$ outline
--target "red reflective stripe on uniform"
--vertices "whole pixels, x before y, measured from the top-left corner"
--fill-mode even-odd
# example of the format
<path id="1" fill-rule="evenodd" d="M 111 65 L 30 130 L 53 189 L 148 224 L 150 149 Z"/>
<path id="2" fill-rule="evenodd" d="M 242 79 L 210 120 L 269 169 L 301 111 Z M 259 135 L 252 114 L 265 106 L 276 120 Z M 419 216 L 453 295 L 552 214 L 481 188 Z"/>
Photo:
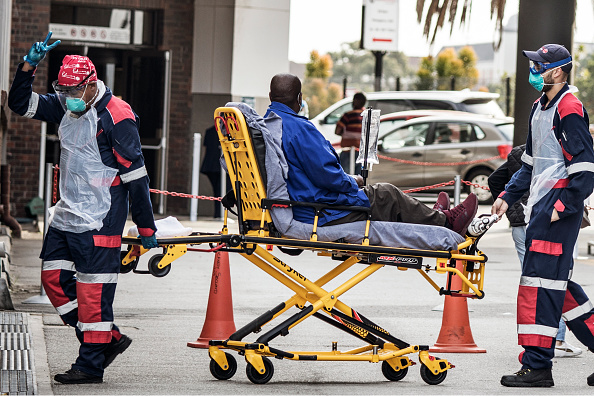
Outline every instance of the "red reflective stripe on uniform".
<path id="1" fill-rule="evenodd" d="M 111 332 L 111 336 L 117 341 L 119 341 L 121 339 L 122 335 L 120 332 L 114 329 L 112 329 Z"/>
<path id="2" fill-rule="evenodd" d="M 121 184 L 121 178 L 118 176 L 116 176 L 113 181 L 111 185 L 112 186 L 116 186 L 120 184 Z"/>
<path id="3" fill-rule="evenodd" d="M 130 119 L 135 120 L 135 116 L 129 104 L 122 100 L 114 96 L 113 95 L 106 107 L 106 109 L 110 114 L 112 118 L 114 125 L 125 119 Z"/>
<path id="4" fill-rule="evenodd" d="M 113 147 L 113 152 L 115 156 L 118 163 L 127 168 L 128 168 L 131 166 L 132 162 L 123 158 Z"/>
<path id="5" fill-rule="evenodd" d="M 585 324 L 592 334 L 594 337 L 594 315 L 590 315 L 585 321 Z"/>
<path id="6" fill-rule="evenodd" d="M 96 136 L 98 136 L 102 133 L 103 133 L 104 130 L 102 129 L 98 132 L 97 132 Z"/>
<path id="7" fill-rule="evenodd" d="M 537 298 L 538 292 L 538 288 L 534 287 L 523 286 L 519 286 L 517 300 L 517 324 L 535 324 L 536 310 Z"/>
<path id="8" fill-rule="evenodd" d="M 562 150 L 562 152 L 565 158 L 569 161 L 571 161 L 573 158 L 573 156 L 566 151 L 561 143 L 561 140 L 559 140 L 560 145 Z"/>
<path id="9" fill-rule="evenodd" d="M 111 248 L 120 247 L 121 245 L 121 236 L 117 235 L 113 236 L 98 235 L 94 235 L 93 238 L 95 247 L 102 247 Z"/>
<path id="10" fill-rule="evenodd" d="M 506 192 L 507 191 L 502 191 L 498 196 L 498 198 L 500 198 L 504 196 Z"/>
<path id="11" fill-rule="evenodd" d="M 101 305 L 103 284 L 99 283 L 83 283 L 77 282 L 77 289 L 78 309 L 79 322 L 86 323 L 97 323 L 102 321 L 101 314 Z"/>
<path id="12" fill-rule="evenodd" d="M 554 338 L 542 335 L 524 334 L 518 334 L 518 344 L 524 346 L 533 346 L 537 347 L 548 348 L 552 347 L 552 345 Z"/>
<path id="13" fill-rule="evenodd" d="M 559 200 L 557 200 L 554 205 L 554 208 L 559 212 L 563 212 L 565 208 L 565 205 Z"/>
<path id="14" fill-rule="evenodd" d="M 149 228 L 140 228 L 139 226 L 138 230 L 139 234 L 146 237 L 151 236 L 155 233 L 155 231 Z"/>
<path id="15" fill-rule="evenodd" d="M 61 270 L 57 269 L 55 270 L 45 270 L 41 272 L 41 280 L 45 291 L 53 306 L 55 307 L 59 307 L 70 302 L 69 298 L 65 295 L 60 283 L 60 276 Z"/>
<path id="16" fill-rule="evenodd" d="M 98 343 L 103 344 L 110 343 L 112 338 L 112 331 L 83 331 L 84 339 L 84 343 Z"/>
<path id="17" fill-rule="evenodd" d="M 532 240 L 531 246 L 530 246 L 529 250 L 534 252 L 557 256 L 561 255 L 563 251 L 561 243 L 558 243 L 540 240 Z"/>
<path id="18" fill-rule="evenodd" d="M 555 189 L 563 188 L 567 187 L 569 183 L 569 179 L 559 179 L 556 183 L 552 188 Z"/>
<path id="19" fill-rule="evenodd" d="M 567 312 L 579 306 L 579 305 L 571 293 L 567 290 L 565 295 L 564 304 L 562 310 L 563 313 Z"/>

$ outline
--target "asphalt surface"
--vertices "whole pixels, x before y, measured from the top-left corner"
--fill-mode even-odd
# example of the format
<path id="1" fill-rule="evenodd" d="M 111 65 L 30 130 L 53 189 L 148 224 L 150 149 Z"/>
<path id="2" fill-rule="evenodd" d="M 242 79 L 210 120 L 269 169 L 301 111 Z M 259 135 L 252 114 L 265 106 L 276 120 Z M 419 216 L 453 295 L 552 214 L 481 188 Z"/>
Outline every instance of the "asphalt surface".
<path id="1" fill-rule="evenodd" d="M 478 246 L 489 257 L 485 277 L 485 299 L 468 301 L 470 324 L 473 341 L 487 353 L 437 354 L 455 364 L 443 383 L 435 386 L 427 385 L 419 375 L 419 365 L 412 366 L 405 378 L 397 382 L 387 381 L 381 373 L 381 365 L 362 362 L 328 362 L 273 360 L 274 377 L 265 385 L 254 385 L 246 378 L 244 358 L 234 353 L 238 363 L 237 374 L 226 382 L 214 379 L 209 370 L 210 359 L 207 350 L 189 348 L 185 344 L 198 338 L 204 323 L 214 260 L 214 253 L 191 252 L 174 262 L 170 273 L 162 278 L 132 273 L 120 275 L 114 306 L 116 322 L 122 331 L 134 340 L 130 348 L 106 370 L 103 384 L 83 385 L 65 385 L 53 382 L 53 376 L 68 369 L 78 354 L 74 329 L 64 326 L 51 305 L 23 304 L 24 299 L 40 295 L 40 261 L 38 257 L 42 242 L 40 233 L 26 232 L 23 239 L 13 241 L 12 275 L 16 282 L 12 297 L 16 311 L 29 313 L 38 393 L 62 395 L 88 394 L 107 395 L 151 394 L 490 394 L 593 394 L 594 388 L 586 385 L 586 377 L 594 371 L 594 354 L 584 351 L 581 357 L 555 359 L 553 374 L 556 386 L 548 389 L 504 388 L 499 382 L 502 375 L 513 373 L 519 369 L 518 355 L 520 351 L 515 330 L 515 303 L 520 267 L 507 222 L 501 221 L 484 235 Z M 444 300 L 416 271 L 401 271 L 386 266 L 346 293 L 341 300 L 403 340 L 412 344 L 433 345 L 437 340 L 443 322 L 440 307 Z M 238 328 L 290 297 L 292 292 L 240 256 L 231 254 L 230 259 L 234 321 Z M 338 350 L 345 350 L 361 346 L 361 342 L 314 318 L 310 318 L 290 331 L 289 335 L 275 339 L 270 345 L 284 350 L 329 351 L 333 341 L 338 342 Z M 575 265 L 573 279 L 580 283 L 590 296 L 594 296 L 594 256 L 587 256 L 587 242 L 594 239 L 594 226 L 582 230 L 579 241 L 579 257 Z M 317 278 L 338 263 L 310 252 L 295 257 L 287 256 L 275 249 L 273 254 L 309 278 Z M 214 221 L 180 221 L 198 231 L 219 231 L 222 223 Z M 584 348 L 569 331 L 566 341 Z M 439 286 L 444 284 L 445 276 L 431 273 Z M 141 258 L 139 268 L 145 268 L 150 253 Z M 357 265 L 338 279 L 343 280 L 361 266 Z M 490 208 L 481 206 L 478 213 L 487 213 Z M 258 336 L 250 335 L 245 340 L 255 340 Z"/>

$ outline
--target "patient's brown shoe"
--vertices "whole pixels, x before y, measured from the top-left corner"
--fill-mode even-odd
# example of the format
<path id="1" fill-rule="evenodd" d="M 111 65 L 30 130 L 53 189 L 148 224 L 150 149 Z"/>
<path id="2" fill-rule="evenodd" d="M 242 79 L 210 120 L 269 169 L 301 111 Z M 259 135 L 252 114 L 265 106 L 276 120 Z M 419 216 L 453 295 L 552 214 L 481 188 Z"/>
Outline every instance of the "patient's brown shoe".
<path id="1" fill-rule="evenodd" d="M 439 193 L 437 200 L 433 207 L 433 210 L 443 211 L 445 210 L 449 210 L 450 208 L 450 198 L 448 194 L 443 191 Z"/>
<path id="2" fill-rule="evenodd" d="M 478 207 L 478 201 L 476 195 L 472 193 L 470 193 L 465 201 L 450 210 L 444 210 L 443 212 L 446 216 L 446 226 L 464 237 L 467 229 L 476 214 Z"/>

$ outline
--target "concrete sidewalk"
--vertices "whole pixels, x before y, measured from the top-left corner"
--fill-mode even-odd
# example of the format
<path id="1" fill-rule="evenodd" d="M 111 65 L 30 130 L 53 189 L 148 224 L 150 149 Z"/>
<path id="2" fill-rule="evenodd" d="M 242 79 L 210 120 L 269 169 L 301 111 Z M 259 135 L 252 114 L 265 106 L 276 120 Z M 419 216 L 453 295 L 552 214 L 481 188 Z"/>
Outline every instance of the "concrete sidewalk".
<path id="1" fill-rule="evenodd" d="M 216 381 L 209 372 L 209 358 L 206 350 L 188 348 L 185 343 L 198 339 L 205 318 L 214 254 L 191 252 L 173 263 L 171 273 L 163 278 L 131 273 L 120 276 L 114 307 L 117 325 L 134 340 L 133 345 L 106 370 L 103 384 L 85 385 L 65 385 L 53 383 L 52 376 L 68 369 L 76 357 L 77 349 L 73 329 L 64 326 L 52 306 L 23 304 L 26 299 L 39 294 L 41 235 L 27 232 L 22 240 L 13 240 L 13 277 L 15 281 L 12 297 L 16 312 L 28 315 L 37 394 L 73 395 L 78 394 L 366 394 L 518 394 L 520 390 L 502 387 L 499 383 L 500 376 L 519 370 L 517 338 L 515 331 L 515 301 L 520 269 L 508 226 L 503 220 L 484 236 L 478 245 L 489 257 L 485 278 L 485 299 L 468 301 L 472 331 L 476 345 L 487 350 L 486 354 L 442 354 L 456 366 L 441 385 L 431 387 L 423 382 L 418 373 L 419 365 L 411 367 L 406 378 L 397 382 L 388 382 L 382 375 L 380 365 L 345 362 L 298 362 L 274 360 L 275 374 L 267 385 L 254 385 L 245 377 L 243 357 L 234 354 L 238 362 L 238 373 L 228 381 Z M 442 312 L 434 310 L 444 301 L 415 271 L 399 271 L 394 268 L 385 268 L 354 288 L 341 299 L 401 339 L 414 344 L 434 344 L 440 331 Z M 239 255 L 230 255 L 235 321 L 238 328 L 293 294 Z M 287 350 L 329 350 L 332 341 L 338 341 L 339 351 L 361 346 L 357 340 L 314 319 L 309 319 L 293 329 L 288 336 L 275 339 L 270 345 Z M 556 386 L 551 389 L 522 389 L 521 394 L 588 394 L 594 390 L 586 385 L 586 377 L 594 371 L 594 354 L 584 352 L 580 358 L 555 359 L 554 376 Z M 594 296 L 594 256 L 587 256 L 587 240 L 594 240 L 594 226 L 581 232 L 579 246 L 580 259 L 575 264 L 574 277 L 590 295 Z M 329 270 L 336 263 L 307 251 L 296 257 L 285 256 L 275 249 L 274 254 L 305 275 L 314 278 Z M 197 231 L 219 231 L 222 223 L 213 221 L 181 222 Z M 432 273 L 432 278 L 442 285 L 446 277 Z M 569 331 L 567 342 L 582 347 Z M 148 258 L 142 257 L 139 267 L 146 265 Z M 488 212 L 488 207 L 480 207 L 479 213 Z"/>

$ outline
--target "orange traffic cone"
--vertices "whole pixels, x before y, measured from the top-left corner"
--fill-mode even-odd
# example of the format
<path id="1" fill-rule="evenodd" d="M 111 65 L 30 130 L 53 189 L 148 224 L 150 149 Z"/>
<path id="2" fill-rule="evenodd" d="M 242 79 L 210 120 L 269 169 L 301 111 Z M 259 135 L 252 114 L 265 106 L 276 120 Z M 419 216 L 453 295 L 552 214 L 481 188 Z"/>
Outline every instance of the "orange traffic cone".
<path id="1" fill-rule="evenodd" d="M 196 342 L 188 342 L 186 346 L 197 348 L 209 348 L 209 340 L 225 340 L 236 331 L 233 314 L 233 310 L 228 252 L 224 251 L 217 251 L 215 255 L 208 303 L 205 321 L 200 336 Z"/>
<path id="2" fill-rule="evenodd" d="M 486 353 L 485 349 L 478 348 L 473 339 L 472 333 L 469 322 L 467 299 L 466 297 L 454 297 L 445 295 L 445 299 L 442 320 L 442 326 L 437 341 L 434 346 L 430 348 L 430 352 L 449 353 Z M 461 289 L 462 285 L 462 280 L 457 276 L 452 277 L 452 289 Z M 458 261 L 457 268 L 461 271 L 465 261 Z"/>

